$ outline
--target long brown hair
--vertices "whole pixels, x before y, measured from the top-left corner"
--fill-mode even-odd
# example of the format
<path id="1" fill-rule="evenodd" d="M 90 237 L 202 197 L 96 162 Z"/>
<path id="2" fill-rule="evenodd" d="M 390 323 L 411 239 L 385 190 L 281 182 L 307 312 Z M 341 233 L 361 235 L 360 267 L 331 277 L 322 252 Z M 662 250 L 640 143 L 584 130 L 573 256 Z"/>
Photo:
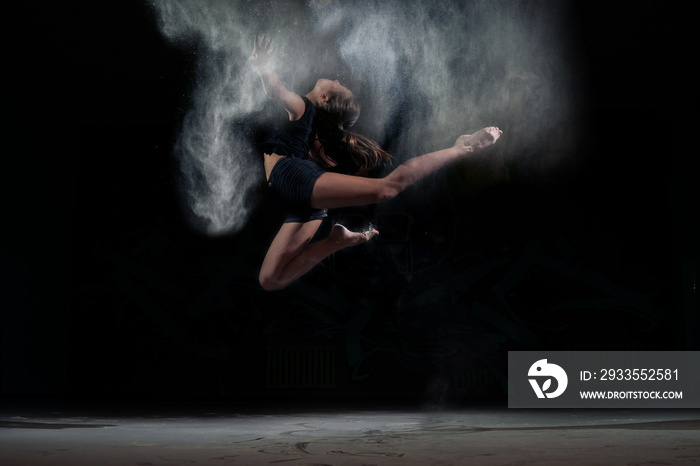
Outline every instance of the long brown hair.
<path id="1" fill-rule="evenodd" d="M 365 175 L 378 166 L 392 160 L 392 156 L 382 149 L 377 142 L 360 134 L 349 131 L 345 129 L 354 125 L 360 114 L 360 106 L 352 93 L 331 96 L 325 106 L 317 108 L 317 115 L 316 130 L 318 138 L 324 148 L 326 156 L 333 160 L 337 165 L 336 170 L 350 174 Z"/>

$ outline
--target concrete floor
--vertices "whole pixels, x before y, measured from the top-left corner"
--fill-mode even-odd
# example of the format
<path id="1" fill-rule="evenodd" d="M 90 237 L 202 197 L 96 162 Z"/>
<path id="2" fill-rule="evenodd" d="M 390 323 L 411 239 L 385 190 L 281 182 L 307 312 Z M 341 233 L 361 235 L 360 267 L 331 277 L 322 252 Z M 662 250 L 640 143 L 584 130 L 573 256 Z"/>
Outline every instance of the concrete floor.
<path id="1" fill-rule="evenodd" d="M 4 406 L 0 411 L 0 463 L 4 466 L 41 465 L 101 466 L 105 465 L 258 465 L 285 464 L 298 466 L 385 465 L 607 465 L 650 466 L 700 463 L 700 410 L 516 410 L 503 408 L 435 409 L 319 409 L 249 410 L 187 408 L 174 415 L 172 409 L 49 410 L 45 408 L 30 409 Z"/>

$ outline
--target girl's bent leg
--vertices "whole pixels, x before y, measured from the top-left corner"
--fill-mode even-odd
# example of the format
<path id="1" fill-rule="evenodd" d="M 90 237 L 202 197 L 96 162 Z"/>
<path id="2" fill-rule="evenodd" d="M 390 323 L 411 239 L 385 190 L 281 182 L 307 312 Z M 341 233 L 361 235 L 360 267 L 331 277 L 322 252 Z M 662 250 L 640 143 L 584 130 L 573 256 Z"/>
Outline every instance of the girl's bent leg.
<path id="1" fill-rule="evenodd" d="M 291 260 L 302 252 L 316 233 L 322 222 L 322 219 L 301 223 L 284 223 L 273 240 L 263 261 L 259 276 L 259 281 L 262 287 L 267 290 L 271 290 L 283 288 L 287 283 L 283 283 L 283 276 L 285 269 Z"/>
<path id="2" fill-rule="evenodd" d="M 335 225 L 327 238 L 312 244 L 308 243 L 320 225 L 321 219 L 312 222 L 302 223 L 285 223 L 275 238 L 265 259 L 260 275 L 260 282 L 262 287 L 269 291 L 282 289 L 292 282 L 299 278 L 331 254 L 343 248 L 364 243 L 379 233 L 375 230 L 359 233 L 350 231 L 341 225 Z M 318 222 L 314 227 L 310 224 Z"/>

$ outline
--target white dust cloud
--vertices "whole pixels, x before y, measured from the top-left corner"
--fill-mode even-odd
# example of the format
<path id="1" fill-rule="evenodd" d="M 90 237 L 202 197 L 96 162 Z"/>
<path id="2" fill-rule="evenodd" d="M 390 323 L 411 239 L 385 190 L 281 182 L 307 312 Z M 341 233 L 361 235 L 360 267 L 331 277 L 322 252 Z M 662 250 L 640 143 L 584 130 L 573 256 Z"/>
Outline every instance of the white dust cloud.
<path id="1" fill-rule="evenodd" d="M 246 1 L 158 0 L 153 2 L 162 33 L 174 42 L 195 49 L 198 61 L 194 87 L 176 151 L 180 160 L 189 207 L 209 234 L 233 233 L 243 227 L 253 206 L 245 202 L 253 186 L 262 180 L 261 156 L 255 153 L 250 133 L 234 130 L 236 123 L 256 119 L 258 124 L 280 120 L 285 112 L 260 115 L 268 102 L 256 74 L 247 62 L 255 34 L 268 33 L 280 47 L 271 65 L 288 89 L 305 94 L 318 77 L 338 78 L 359 96 L 364 108 L 356 129 L 386 145 L 400 160 L 451 145 L 458 136 L 492 124 L 505 130 L 500 149 L 523 154 L 523 150 L 551 137 L 554 128 L 568 123 L 576 109 L 577 97 L 571 66 L 577 57 L 567 31 L 567 3 L 554 1 L 433 1 L 423 0 L 343 1 L 331 0 L 250 2 Z M 566 152 L 574 138 L 558 138 L 559 151 Z"/>

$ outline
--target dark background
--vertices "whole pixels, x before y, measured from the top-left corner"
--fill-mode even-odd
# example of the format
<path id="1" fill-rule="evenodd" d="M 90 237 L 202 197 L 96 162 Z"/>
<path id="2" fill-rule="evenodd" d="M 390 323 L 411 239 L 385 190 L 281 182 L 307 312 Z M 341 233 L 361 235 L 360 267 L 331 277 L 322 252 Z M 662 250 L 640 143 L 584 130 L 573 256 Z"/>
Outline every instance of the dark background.
<path id="1" fill-rule="evenodd" d="M 3 157 L 3 217 L 0 232 L 2 274 L 0 390 L 4 396 L 47 395 L 103 400 L 130 398 L 255 400 L 264 399 L 396 400 L 457 404 L 503 396 L 507 350 L 698 350 L 700 331 L 696 305 L 697 211 L 693 187 L 697 177 L 691 163 L 697 100 L 691 71 L 689 7 L 663 2 L 574 2 L 576 31 L 583 48 L 580 71 L 586 94 L 577 123 L 587 131 L 575 157 L 581 162 L 557 175 L 525 180 L 512 176 L 482 189 L 463 190 L 466 166 L 447 168 L 427 185 L 410 189 L 388 207 L 349 210 L 342 213 L 376 222 L 383 234 L 373 244 L 337 253 L 298 283 L 281 292 L 265 293 L 256 282 L 257 272 L 279 218 L 266 204 L 264 191 L 247 227 L 237 234 L 211 239 L 190 228 L 180 204 L 172 146 L 194 79 L 194 52 L 167 44 L 158 31 L 152 11 L 136 0 L 91 2 L 43 2 L 15 6 L 5 21 L 13 26 L 6 42 L 7 147 Z"/>

